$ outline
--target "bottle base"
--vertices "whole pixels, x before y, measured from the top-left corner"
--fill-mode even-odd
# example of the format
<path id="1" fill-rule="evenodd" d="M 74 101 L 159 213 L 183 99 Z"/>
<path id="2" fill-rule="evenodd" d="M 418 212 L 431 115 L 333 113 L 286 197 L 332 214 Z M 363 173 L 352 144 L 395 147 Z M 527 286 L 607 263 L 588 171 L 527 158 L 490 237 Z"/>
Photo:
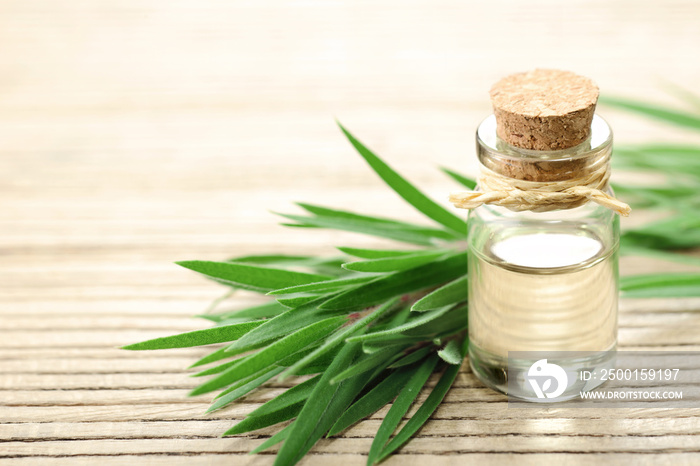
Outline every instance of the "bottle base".
<path id="1" fill-rule="evenodd" d="M 579 393 L 590 391 L 605 383 L 598 377 L 591 377 L 585 381 L 581 374 L 600 374 L 603 369 L 612 369 L 615 364 L 615 356 L 616 344 L 606 350 L 593 352 L 550 352 L 516 352 L 517 357 L 505 358 L 495 355 L 470 344 L 469 349 L 469 361 L 472 371 L 483 384 L 492 389 L 519 400 L 542 403 L 548 403 L 565 401 L 581 397 Z M 554 398 L 540 390 L 538 394 L 532 383 L 533 377 L 528 375 L 536 361 L 546 358 L 548 364 L 559 366 L 566 373 L 568 381 L 564 390 Z"/>

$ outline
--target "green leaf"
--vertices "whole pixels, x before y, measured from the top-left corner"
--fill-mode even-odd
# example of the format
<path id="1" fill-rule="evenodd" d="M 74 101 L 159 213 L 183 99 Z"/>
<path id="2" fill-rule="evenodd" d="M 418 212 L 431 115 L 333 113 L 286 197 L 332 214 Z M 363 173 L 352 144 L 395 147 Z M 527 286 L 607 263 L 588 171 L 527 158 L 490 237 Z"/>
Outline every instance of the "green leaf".
<path id="1" fill-rule="evenodd" d="M 266 382 L 279 373 L 284 369 L 281 367 L 276 367 L 271 370 L 237 388 L 214 400 L 212 404 L 205 413 L 208 413 L 220 409 L 250 392 Z"/>
<path id="2" fill-rule="evenodd" d="M 262 254 L 260 255 L 249 255 L 232 258 L 227 260 L 227 262 L 262 264 L 283 264 L 292 265 L 305 264 L 309 262 L 318 260 L 318 258 L 311 256 L 290 255 L 282 254 Z"/>
<path id="3" fill-rule="evenodd" d="M 449 364 L 458 364 L 458 365 L 462 363 L 463 357 L 460 352 L 460 346 L 456 340 L 450 340 L 446 346 L 442 350 L 438 351 L 438 355 L 446 362 Z"/>
<path id="4" fill-rule="evenodd" d="M 635 186 L 615 184 L 612 185 L 616 194 L 632 205 L 639 208 L 654 208 L 668 210 L 675 210 L 680 206 L 686 207 L 692 209 L 697 209 L 700 205 L 700 198 L 697 197 L 697 183 L 687 184 L 681 185 L 679 180 L 676 180 L 677 185 L 656 187 L 652 186 Z"/>
<path id="5" fill-rule="evenodd" d="M 278 411 L 268 414 L 260 416 L 248 417 L 238 423 L 223 434 L 223 437 L 228 436 L 236 435 L 260 429 L 286 421 L 297 416 L 303 408 L 304 402 L 302 401 L 284 408 Z"/>
<path id="6" fill-rule="evenodd" d="M 360 331 L 370 324 L 384 315 L 394 310 L 396 304 L 399 299 L 392 299 L 382 305 L 354 323 L 342 329 L 330 337 L 318 348 L 292 366 L 279 377 L 282 381 L 289 375 L 293 374 L 303 367 L 342 344 L 346 338 Z"/>
<path id="7" fill-rule="evenodd" d="M 301 294 L 303 295 L 275 299 L 281 304 L 289 308 L 296 308 L 303 305 L 317 300 L 320 296 L 316 294 Z"/>
<path id="8" fill-rule="evenodd" d="M 393 369 L 403 367 L 414 363 L 422 359 L 430 353 L 434 351 L 434 348 L 431 346 L 425 346 L 427 347 L 420 348 L 408 354 L 394 363 L 387 367 Z"/>
<path id="9" fill-rule="evenodd" d="M 461 235 L 466 237 L 466 222 L 451 212 L 429 198 L 401 176 L 358 140 L 351 134 L 338 122 L 339 127 L 358 152 L 367 162 L 371 167 L 392 189 L 411 205 L 428 217 Z"/>
<path id="10" fill-rule="evenodd" d="M 395 398 L 398 393 L 418 369 L 418 365 L 414 367 L 406 368 L 392 372 L 371 390 L 349 407 L 332 427 L 328 433 L 328 437 L 336 435 L 357 422 L 369 416 L 380 409 L 385 405 Z"/>
<path id="11" fill-rule="evenodd" d="M 393 257 L 398 257 L 413 254 L 420 251 L 412 250 L 396 250 L 374 249 L 343 247 L 338 247 L 338 249 L 346 254 L 365 259 L 379 259 Z"/>
<path id="12" fill-rule="evenodd" d="M 649 298 L 653 297 L 660 298 L 700 297 L 700 274 L 690 274 L 667 273 L 663 274 L 659 274 L 637 275 L 622 277 L 620 281 L 620 285 L 625 297 L 632 298 Z"/>
<path id="13" fill-rule="evenodd" d="M 300 215 L 285 214 L 277 213 L 277 215 L 299 222 L 304 225 L 308 225 L 321 228 L 330 228 L 337 230 L 350 231 L 356 233 L 361 233 L 382 238 L 387 238 L 406 243 L 430 246 L 435 242 L 436 236 L 417 229 L 412 229 L 394 225 L 357 220 L 329 217 L 307 217 Z"/>
<path id="14" fill-rule="evenodd" d="M 330 366 L 324 373 L 296 419 L 287 439 L 278 453 L 274 465 L 277 466 L 294 464 L 301 459 L 332 425 L 351 403 L 367 382 L 361 377 L 352 378 L 331 386 L 330 381 L 340 370 L 353 362 L 360 350 L 359 344 L 347 344 L 341 350 Z"/>
<path id="15" fill-rule="evenodd" d="M 432 356 L 424 361 L 406 384 L 402 388 L 380 426 L 371 445 L 368 457 L 367 464 L 372 465 L 378 457 L 382 449 L 393 433 L 427 381 L 435 367 L 438 360 L 437 356 Z"/>
<path id="16" fill-rule="evenodd" d="M 363 272 L 386 272 L 402 270 L 429 263 L 438 258 L 445 255 L 448 251 L 444 250 L 439 250 L 435 251 L 429 250 L 428 251 L 416 253 L 399 257 L 382 258 L 351 262 L 342 264 L 342 267 L 348 270 Z"/>
<path id="17" fill-rule="evenodd" d="M 239 310 L 231 311 L 227 311 L 215 314 L 198 315 L 197 317 L 203 318 L 217 322 L 219 322 L 234 318 L 247 319 L 259 319 L 273 317 L 289 309 L 276 301 L 273 300 L 266 303 Z"/>
<path id="18" fill-rule="evenodd" d="M 468 296 L 468 276 L 465 275 L 439 288 L 417 301 L 411 308 L 412 311 L 421 312 L 435 309 L 467 300 Z"/>
<path id="19" fill-rule="evenodd" d="M 218 376 L 201 385 L 191 392 L 191 396 L 207 393 L 227 385 L 255 373 L 263 368 L 271 365 L 323 337 L 346 321 L 346 317 L 332 317 L 310 325 L 295 332 L 271 344 L 260 351 L 248 357 L 241 359 L 239 363 L 232 366 Z"/>
<path id="20" fill-rule="evenodd" d="M 176 264 L 202 274 L 216 281 L 227 285 L 258 292 L 267 292 L 277 289 L 329 279 L 329 276 L 313 274 L 240 263 L 204 261 L 181 261 Z"/>
<path id="21" fill-rule="evenodd" d="M 696 130 L 700 129 L 700 116 L 658 105 L 642 102 L 635 100 L 616 97 L 609 97 L 601 96 L 599 102 L 610 107 L 628 111 L 635 113 L 667 123 Z"/>
<path id="22" fill-rule="evenodd" d="M 445 371 L 436 385 L 426 400 L 396 436 L 383 449 L 376 459 L 377 462 L 381 461 L 399 448 L 409 440 L 427 421 L 440 404 L 449 390 L 457 376 L 461 366 L 459 365 L 450 365 Z M 461 352 L 462 359 L 465 357 L 469 339 L 465 338 L 462 343 Z"/>
<path id="23" fill-rule="evenodd" d="M 313 270 L 317 273 L 337 275 L 342 272 L 338 267 L 342 262 L 337 258 L 330 258 L 310 256 L 305 256 L 276 254 L 264 255 L 255 255 L 243 256 L 230 259 L 226 262 L 250 263 L 260 265 L 282 265 L 296 267 L 301 267 Z"/>
<path id="24" fill-rule="evenodd" d="M 236 354 L 226 353 L 226 347 L 222 347 L 202 358 L 190 366 L 189 368 L 192 368 L 212 363 L 217 361 L 235 356 Z"/>
<path id="25" fill-rule="evenodd" d="M 362 347 L 364 353 L 371 354 L 391 346 L 397 353 L 404 350 L 408 346 L 419 344 L 424 341 L 424 338 L 418 337 L 409 337 L 402 335 L 389 335 L 383 337 L 380 339 L 364 341 Z"/>
<path id="26" fill-rule="evenodd" d="M 350 290 L 343 292 L 320 305 L 321 309 L 333 310 L 360 309 L 379 303 L 389 298 L 402 294 L 423 289 L 452 280 L 464 274 L 467 269 L 466 252 L 461 252 L 442 259 L 410 269 L 392 273 Z"/>
<path id="27" fill-rule="evenodd" d="M 220 326 L 207 329 L 193 331 L 171 336 L 163 337 L 129 345 L 122 347 L 122 349 L 131 350 L 152 350 L 191 347 L 232 341 L 236 340 L 255 328 L 263 324 L 263 321 L 241 323 L 225 326 Z"/>
<path id="28" fill-rule="evenodd" d="M 319 381 L 321 376 L 318 375 L 294 386 L 256 409 L 247 416 L 260 416 L 272 413 L 291 405 L 305 400 L 309 397 L 316 385 Z"/>
<path id="29" fill-rule="evenodd" d="M 243 358 L 239 358 L 207 369 L 191 375 L 191 377 L 200 377 L 217 374 L 222 372 L 234 365 L 239 363 Z M 231 357 L 231 353 L 223 353 L 230 357 Z"/>
<path id="30" fill-rule="evenodd" d="M 341 220 L 368 222 L 387 228 L 393 228 L 399 230 L 409 230 L 436 238 L 448 240 L 459 238 L 455 232 L 449 231 L 439 228 L 415 224 L 388 218 L 358 214 L 353 212 L 325 207 L 306 203 L 296 203 L 301 207 L 311 213 L 320 217 L 333 218 Z"/>
<path id="31" fill-rule="evenodd" d="M 251 455 L 259 453 L 287 439 L 292 429 L 293 423 L 292 423 L 287 426 L 268 439 L 250 452 Z"/>
<path id="32" fill-rule="evenodd" d="M 379 367 L 385 367 L 404 350 L 398 350 L 394 347 L 390 347 L 370 354 L 364 354 L 352 365 L 346 368 L 332 379 L 330 383 L 335 384 L 349 378 L 357 376 Z"/>
<path id="33" fill-rule="evenodd" d="M 308 326 L 317 321 L 323 316 L 328 316 L 329 313 L 318 310 L 318 305 L 325 301 L 328 297 L 323 297 L 314 301 L 290 310 L 264 322 L 261 326 L 250 332 L 230 345 L 226 351 L 231 352 L 238 352 L 255 348 L 259 345 L 269 342 L 300 328 Z"/>
<path id="34" fill-rule="evenodd" d="M 646 144 L 640 145 L 616 147 L 614 159 L 617 167 L 622 167 L 630 169 L 655 170 L 661 169 L 666 175 L 670 172 L 686 173 L 689 171 L 696 174 L 700 168 L 700 160 L 698 160 L 698 154 L 700 154 L 700 146 L 668 144 Z"/>
<path id="35" fill-rule="evenodd" d="M 460 184 L 467 188 L 471 190 L 475 189 L 477 184 L 476 181 L 447 168 L 441 167 L 442 171 Z"/>
<path id="36" fill-rule="evenodd" d="M 468 304 L 456 305 L 448 312 L 438 319 L 433 319 L 428 322 L 409 330 L 406 330 L 402 333 L 407 336 L 416 336 L 425 339 L 433 339 L 451 335 L 467 328 L 468 324 Z"/>
<path id="37" fill-rule="evenodd" d="M 404 324 L 383 331 L 373 332 L 348 338 L 347 341 L 359 341 L 376 340 L 385 337 L 395 335 L 407 330 L 413 329 L 440 317 L 444 315 L 453 308 L 451 306 L 446 306 L 442 308 L 434 311 L 424 313 L 417 317 L 410 319 Z"/>
<path id="38" fill-rule="evenodd" d="M 700 212 L 685 212 L 685 213 L 655 222 L 627 231 L 621 235 L 621 241 L 624 246 L 628 246 L 643 247 L 657 249 L 682 249 L 700 246 Z"/>
<path id="39" fill-rule="evenodd" d="M 620 250 L 621 254 L 637 256 L 642 256 L 673 262 L 689 265 L 700 266 L 700 257 L 691 256 L 686 254 L 680 254 L 653 249 L 624 245 Z"/>
<path id="40" fill-rule="evenodd" d="M 330 280 L 285 288 L 269 292 L 268 295 L 282 295 L 303 292 L 323 292 L 341 290 L 350 286 L 365 283 L 375 278 L 374 276 L 361 275 L 363 276 L 354 276 Z"/>

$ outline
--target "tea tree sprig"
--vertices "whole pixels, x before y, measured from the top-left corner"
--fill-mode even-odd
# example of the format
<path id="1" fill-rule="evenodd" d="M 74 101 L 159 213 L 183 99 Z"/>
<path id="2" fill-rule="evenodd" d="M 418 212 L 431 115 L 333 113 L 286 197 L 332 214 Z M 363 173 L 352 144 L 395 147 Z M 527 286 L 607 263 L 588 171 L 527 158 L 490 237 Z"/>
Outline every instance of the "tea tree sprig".
<path id="1" fill-rule="evenodd" d="M 125 346 L 131 351 L 202 346 L 225 343 L 191 365 L 206 368 L 195 376 L 213 376 L 192 391 L 193 395 L 219 391 L 208 412 L 222 409 L 272 380 L 295 377 L 296 384 L 250 413 L 223 435 L 238 435 L 286 422 L 292 421 L 250 453 L 257 453 L 282 443 L 274 464 L 291 465 L 299 461 L 321 437 L 337 435 L 393 401 L 393 405 L 380 425 L 369 452 L 368 465 L 381 461 L 409 441 L 439 406 L 455 380 L 468 349 L 467 326 L 467 256 L 462 247 L 467 227 L 465 220 L 426 196 L 339 124 L 350 143 L 386 184 L 433 223 L 429 226 L 300 202 L 304 215 L 280 213 L 288 226 L 344 230 L 393 240 L 403 244 L 393 249 L 366 249 L 340 245 L 342 256 L 329 258 L 275 254 L 244 256 L 221 262 L 187 261 L 178 263 L 232 290 L 248 290 L 266 297 L 270 301 L 243 309 L 225 310 L 200 316 L 214 323 L 214 327 Z M 700 266 L 700 258 L 673 253 L 672 249 L 700 247 L 700 179 L 700 146 L 645 145 L 617 148 L 615 158 L 621 168 L 672 175 L 674 180 L 654 186 L 614 185 L 617 193 L 639 207 L 673 211 L 671 217 L 623 232 L 621 253 L 648 256 Z M 667 297 L 700 296 L 700 273 L 639 275 L 622 278 L 621 289 L 627 297 Z M 700 115 L 618 98 L 606 98 L 605 104 L 700 132 Z M 476 181 L 449 168 L 441 168 L 449 179 L 472 190 Z M 429 393 L 406 424 L 397 432 L 400 422 L 423 390 Z M 437 384 L 430 390 L 426 383 L 434 373 L 440 374 Z"/>

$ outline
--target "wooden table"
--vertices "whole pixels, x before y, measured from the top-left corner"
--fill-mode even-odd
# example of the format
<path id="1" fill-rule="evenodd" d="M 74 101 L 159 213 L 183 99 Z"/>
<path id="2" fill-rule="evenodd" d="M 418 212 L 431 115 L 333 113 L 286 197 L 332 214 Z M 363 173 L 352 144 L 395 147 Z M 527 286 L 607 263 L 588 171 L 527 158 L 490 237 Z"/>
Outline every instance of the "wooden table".
<path id="1" fill-rule="evenodd" d="M 280 390 L 274 385 L 217 414 L 203 415 L 211 397 L 185 398 L 194 382 L 184 369 L 204 353 L 198 349 L 143 353 L 124 352 L 116 346 L 207 326 L 193 317 L 225 290 L 172 264 L 175 260 L 210 259 L 265 252 L 333 254 L 335 245 L 391 247 L 391 242 L 324 230 L 284 229 L 269 211 L 295 211 L 294 201 L 305 201 L 419 221 L 424 221 L 381 184 L 342 138 L 332 119 L 336 116 L 405 175 L 442 202 L 455 186 L 437 171 L 439 164 L 474 174 L 473 130 L 489 112 L 488 87 L 502 75 L 539 66 L 557 66 L 594 77 L 605 92 L 672 101 L 663 91 L 661 78 L 697 88 L 700 4 L 693 1 L 537 2 L 381 1 L 331 2 L 126 0 L 122 1 L 8 0 L 0 1 L 0 440 L 0 463 L 13 465 L 210 464 L 271 464 L 273 456 L 245 454 L 274 430 L 233 438 L 218 438 L 227 427 Z M 608 464 L 700 463 L 700 410 L 508 410 L 503 397 L 481 387 L 467 369 L 421 434 L 386 464 Z M 620 342 L 623 348 L 700 348 L 700 302 L 624 301 L 620 316 Z M 303 464 L 361 464 L 385 409 L 335 439 L 321 441 Z M 620 141 L 691 139 L 695 136 L 606 111 Z M 631 259 L 623 263 L 623 274 L 657 270 L 662 264 Z M 241 292 L 240 306 L 256 299 Z"/>

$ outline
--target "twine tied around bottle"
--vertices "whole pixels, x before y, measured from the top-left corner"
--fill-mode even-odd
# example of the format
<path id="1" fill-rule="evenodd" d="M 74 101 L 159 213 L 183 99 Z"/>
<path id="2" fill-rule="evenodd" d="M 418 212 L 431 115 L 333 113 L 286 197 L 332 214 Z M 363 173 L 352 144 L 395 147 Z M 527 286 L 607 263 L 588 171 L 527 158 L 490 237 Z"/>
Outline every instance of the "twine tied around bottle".
<path id="1" fill-rule="evenodd" d="M 631 211 L 630 206 L 603 191 L 611 174 L 609 164 L 605 165 L 581 177 L 560 181 L 544 182 L 526 181 L 508 177 L 499 174 L 483 166 L 478 181 L 479 191 L 469 191 L 450 194 L 449 200 L 458 208 L 467 209 L 473 209 L 484 204 L 496 205 L 508 208 L 513 211 L 524 211 L 543 212 L 561 209 L 569 209 L 577 207 L 591 201 L 612 210 L 618 214 L 627 217 Z"/>

